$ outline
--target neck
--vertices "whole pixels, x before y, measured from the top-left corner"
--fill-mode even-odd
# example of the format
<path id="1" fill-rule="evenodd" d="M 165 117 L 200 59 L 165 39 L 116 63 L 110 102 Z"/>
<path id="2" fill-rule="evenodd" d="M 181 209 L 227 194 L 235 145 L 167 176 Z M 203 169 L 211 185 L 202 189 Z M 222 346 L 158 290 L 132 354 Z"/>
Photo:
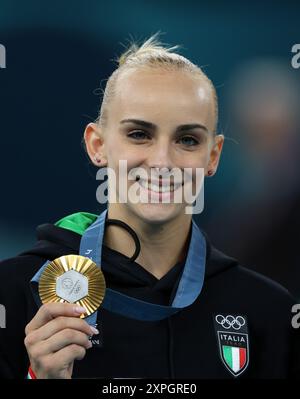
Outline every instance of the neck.
<path id="1" fill-rule="evenodd" d="M 175 219 L 171 220 L 167 222 L 151 224 L 138 218 L 133 214 L 129 212 L 118 204 L 109 204 L 107 217 L 111 219 L 119 219 L 126 223 L 135 231 L 139 238 L 141 246 L 141 251 L 136 260 L 142 267 L 159 279 L 165 275 L 176 263 L 183 261 L 186 255 L 188 247 L 188 241 L 191 224 L 191 215 L 183 214 Z M 135 248 L 134 242 L 130 234 L 125 229 L 112 225 L 106 228 L 104 236 L 104 244 L 110 248 L 115 250 L 129 257 L 133 255 Z"/>

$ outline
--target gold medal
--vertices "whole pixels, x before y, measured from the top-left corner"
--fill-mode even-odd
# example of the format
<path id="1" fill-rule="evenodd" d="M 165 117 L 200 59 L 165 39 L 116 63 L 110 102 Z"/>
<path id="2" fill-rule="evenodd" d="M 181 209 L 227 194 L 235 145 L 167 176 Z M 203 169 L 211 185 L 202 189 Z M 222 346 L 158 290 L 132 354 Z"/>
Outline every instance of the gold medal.
<path id="1" fill-rule="evenodd" d="M 70 303 L 74 303 L 85 308 L 87 312 L 79 317 L 83 318 L 89 316 L 97 310 L 102 303 L 105 293 L 106 286 L 104 276 L 101 270 L 93 261 L 86 257 L 78 255 L 66 255 L 58 258 L 49 263 L 44 270 L 39 281 L 39 294 L 43 304 L 47 303 L 58 302 L 62 303 L 66 302 Z"/>

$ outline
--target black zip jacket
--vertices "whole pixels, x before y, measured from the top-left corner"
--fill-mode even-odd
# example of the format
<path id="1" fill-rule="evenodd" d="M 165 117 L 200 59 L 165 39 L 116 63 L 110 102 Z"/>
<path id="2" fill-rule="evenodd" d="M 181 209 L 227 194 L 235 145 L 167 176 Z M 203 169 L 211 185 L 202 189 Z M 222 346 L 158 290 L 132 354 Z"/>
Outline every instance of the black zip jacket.
<path id="1" fill-rule="evenodd" d="M 199 296 L 193 304 L 167 319 L 153 322 L 134 320 L 115 314 L 103 309 L 98 312 L 98 323 L 103 339 L 103 347 L 88 349 L 84 360 L 75 361 L 73 378 L 103 378 L 128 377 L 151 378 L 204 378 L 224 379 L 265 378 L 300 378 L 300 330 L 292 328 L 291 321 L 293 316 L 291 309 L 295 301 L 283 287 L 266 278 L 239 265 L 236 260 L 225 255 L 213 247 L 207 238 L 207 251 L 205 279 L 203 288 Z M 0 262 L 0 303 L 6 307 L 6 328 L 0 329 L 0 376 L 6 378 L 26 378 L 29 362 L 24 343 L 26 325 L 33 317 L 38 309 L 32 294 L 29 281 L 46 260 L 52 260 L 62 255 L 78 253 L 81 235 L 73 231 L 50 224 L 44 224 L 37 228 L 38 240 L 34 248 L 15 257 Z M 171 304 L 185 263 L 177 263 L 160 281 L 135 262 L 129 263 L 126 256 L 103 245 L 102 268 L 108 287 L 145 301 L 166 305 Z M 224 359 L 218 331 L 228 332 L 227 343 L 230 353 L 232 346 L 239 348 L 237 331 L 232 328 L 226 330 L 216 322 L 216 315 L 220 315 L 219 320 L 229 315 L 235 317 L 242 316 L 247 322 L 247 367 L 236 377 Z"/>

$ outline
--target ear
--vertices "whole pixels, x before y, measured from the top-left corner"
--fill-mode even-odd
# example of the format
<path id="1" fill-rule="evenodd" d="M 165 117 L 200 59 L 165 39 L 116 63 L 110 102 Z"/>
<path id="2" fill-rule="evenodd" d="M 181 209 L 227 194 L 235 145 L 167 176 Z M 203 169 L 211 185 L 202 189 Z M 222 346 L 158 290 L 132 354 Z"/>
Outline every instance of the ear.
<path id="1" fill-rule="evenodd" d="M 105 151 L 105 147 L 102 129 L 101 129 L 99 125 L 95 123 L 89 123 L 85 129 L 84 135 L 84 139 L 86 150 L 93 164 L 99 167 L 107 166 L 107 161 Z"/>
<path id="2" fill-rule="evenodd" d="M 212 175 L 216 173 L 218 166 L 223 146 L 224 140 L 224 135 L 219 134 L 221 135 L 216 135 L 214 138 L 214 142 L 211 149 L 209 157 L 209 160 L 207 168 L 207 173 L 208 175 Z M 209 170 L 212 173 L 208 174 Z"/>

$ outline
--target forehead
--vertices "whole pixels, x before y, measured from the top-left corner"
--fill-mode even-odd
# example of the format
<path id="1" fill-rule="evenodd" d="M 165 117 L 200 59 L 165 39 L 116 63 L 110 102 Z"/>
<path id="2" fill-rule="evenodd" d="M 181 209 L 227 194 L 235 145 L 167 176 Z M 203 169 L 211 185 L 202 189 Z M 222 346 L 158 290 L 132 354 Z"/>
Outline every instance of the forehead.
<path id="1" fill-rule="evenodd" d="M 110 106 L 110 110 L 114 113 L 115 118 L 137 117 L 160 118 L 169 117 L 173 119 L 179 118 L 180 122 L 185 121 L 193 122 L 200 121 L 206 124 L 210 130 L 213 126 L 214 112 L 214 102 L 212 90 L 207 80 L 200 76 L 195 76 L 190 73 L 179 71 L 168 71 L 161 69 L 154 69 L 147 68 L 140 70 L 128 70 L 121 73 L 116 82 L 115 94 Z"/>

